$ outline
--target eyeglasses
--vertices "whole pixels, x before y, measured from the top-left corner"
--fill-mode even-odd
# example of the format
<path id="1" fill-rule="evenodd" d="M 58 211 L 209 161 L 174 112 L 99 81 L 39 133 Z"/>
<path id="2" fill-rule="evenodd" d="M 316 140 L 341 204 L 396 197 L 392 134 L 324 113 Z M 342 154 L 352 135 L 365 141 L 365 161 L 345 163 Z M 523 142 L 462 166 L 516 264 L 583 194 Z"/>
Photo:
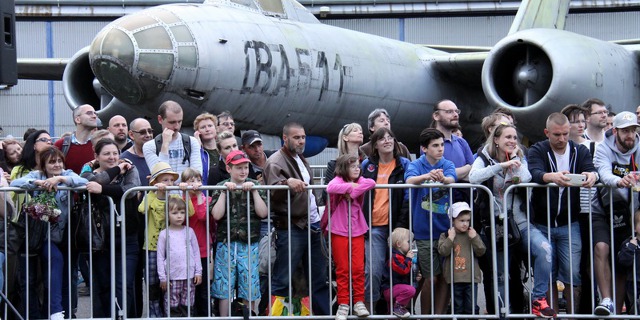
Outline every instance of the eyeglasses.
<path id="1" fill-rule="evenodd" d="M 143 135 L 148 134 L 153 135 L 154 132 L 153 129 L 143 129 L 138 131 L 132 130 L 131 130 L 132 132 L 137 133 Z"/>
<path id="2" fill-rule="evenodd" d="M 603 110 L 601 111 L 589 113 L 592 115 L 607 115 L 608 113 L 608 111 L 607 110 Z"/>
<path id="3" fill-rule="evenodd" d="M 35 140 L 37 141 L 35 142 L 41 142 L 48 143 L 48 144 L 52 143 L 52 139 L 48 138 L 40 138 Z"/>
<path id="4" fill-rule="evenodd" d="M 584 120 L 579 120 L 575 121 L 570 121 L 571 124 L 586 124 L 586 121 Z"/>
<path id="5" fill-rule="evenodd" d="M 459 109 L 446 110 L 444 109 L 436 109 L 436 111 L 442 111 L 448 114 L 452 114 L 455 113 L 459 115 L 460 113 L 461 115 L 461 110 Z"/>
<path id="6" fill-rule="evenodd" d="M 235 126 L 235 123 L 233 122 L 223 122 L 219 125 L 226 126 Z"/>

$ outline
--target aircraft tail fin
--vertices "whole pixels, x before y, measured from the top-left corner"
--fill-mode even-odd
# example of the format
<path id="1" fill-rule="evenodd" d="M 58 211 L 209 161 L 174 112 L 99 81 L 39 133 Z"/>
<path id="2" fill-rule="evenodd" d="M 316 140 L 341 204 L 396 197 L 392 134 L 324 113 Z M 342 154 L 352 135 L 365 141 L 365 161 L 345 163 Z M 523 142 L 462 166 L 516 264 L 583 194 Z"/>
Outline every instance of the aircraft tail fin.
<path id="1" fill-rule="evenodd" d="M 559 0 L 555 1 L 543 0 L 523 0 L 509 31 L 509 34 L 526 29 L 539 28 L 560 29 L 564 29 L 567 15 L 569 10 L 570 0 Z"/>

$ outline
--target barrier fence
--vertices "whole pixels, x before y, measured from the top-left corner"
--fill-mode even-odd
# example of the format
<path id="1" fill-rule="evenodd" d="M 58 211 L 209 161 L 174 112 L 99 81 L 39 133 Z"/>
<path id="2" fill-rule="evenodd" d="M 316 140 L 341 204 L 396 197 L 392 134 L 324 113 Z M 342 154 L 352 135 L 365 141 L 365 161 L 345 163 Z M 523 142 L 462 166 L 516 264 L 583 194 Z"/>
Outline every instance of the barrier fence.
<path id="1" fill-rule="evenodd" d="M 88 196 L 85 202 L 79 201 L 86 193 L 85 189 L 60 188 L 67 198 L 87 206 L 84 212 L 94 212 L 100 206 L 108 220 L 108 233 L 96 228 L 93 213 L 84 224 L 78 223 L 81 207 L 69 205 L 63 241 L 57 244 L 47 240 L 41 248 L 30 249 L 28 222 L 24 238 L 16 237 L 15 229 L 21 201 L 12 212 L 8 202 L 0 204 L 8 216 L 3 221 L 4 233 L 1 240 L 3 256 L 2 319 L 29 319 L 48 318 L 57 299 L 61 299 L 66 316 L 73 314 L 78 318 L 137 318 L 190 316 L 194 318 L 207 318 L 228 310 L 231 317 L 269 318 L 276 319 L 305 314 L 305 306 L 315 319 L 334 319 L 338 307 L 333 239 L 323 235 L 318 223 L 305 222 L 301 228 L 292 225 L 292 192 L 285 186 L 258 186 L 253 189 L 263 191 L 268 216 L 260 224 L 250 223 L 250 211 L 240 212 L 238 216 L 246 219 L 247 247 L 236 241 L 230 230 L 245 230 L 230 221 L 216 225 L 209 209 L 217 199 L 208 199 L 217 192 L 226 194 L 225 212 L 238 211 L 237 203 L 230 203 L 230 193 L 225 187 L 203 186 L 207 211 L 204 217 L 192 216 L 195 209 L 187 205 L 186 225 L 194 227 L 198 224 L 204 225 L 206 253 L 203 257 L 186 253 L 184 267 L 190 269 L 198 262 L 202 267 L 203 282 L 197 286 L 171 281 L 173 276 L 169 271 L 166 292 L 185 292 L 185 308 L 166 308 L 166 294 L 159 286 L 157 257 L 161 248 L 151 250 L 142 244 L 151 239 L 157 241 L 156 229 L 165 229 L 170 225 L 168 219 L 154 220 L 153 211 L 169 212 L 169 200 L 154 208 L 147 193 L 158 190 L 154 187 L 136 187 L 127 191 L 118 205 L 105 196 L 106 203 Z M 471 251 L 471 260 L 480 259 L 483 281 L 477 284 L 471 276 L 471 297 L 474 305 L 470 314 L 463 314 L 455 304 L 453 280 L 443 294 L 427 275 L 436 272 L 434 265 L 415 267 L 408 283 L 417 291 L 408 307 L 410 318 L 471 319 L 530 318 L 535 280 L 537 252 L 544 249 L 531 234 L 541 231 L 548 242 L 553 242 L 555 229 L 550 221 L 546 226 L 528 223 L 522 229 L 523 236 L 520 244 L 511 246 L 507 236 L 498 243 L 499 234 L 509 234 L 509 220 L 503 217 L 511 209 L 509 201 L 500 201 L 501 207 L 494 206 L 498 199 L 483 185 L 461 184 L 440 185 L 376 185 L 389 192 L 389 208 L 394 208 L 392 193 L 399 188 L 407 191 L 408 228 L 413 231 L 416 223 L 429 225 L 430 229 L 437 223 L 435 215 L 415 218 L 411 211 L 416 206 L 430 206 L 439 199 L 446 199 L 445 209 L 461 194 L 469 200 L 484 192 L 488 202 L 484 210 L 501 212 L 499 216 L 487 215 L 489 228 L 482 228 L 478 206 L 472 204 L 471 225 L 475 226 L 486 247 L 486 253 L 479 258 Z M 371 228 L 371 201 L 366 201 L 369 225 L 365 249 L 367 257 L 364 267 L 372 283 L 375 270 L 384 269 L 382 276 L 389 279 L 389 295 L 393 297 L 395 292 L 392 269 L 384 268 L 395 252 L 386 237 L 392 235 L 395 215 L 390 211 L 387 226 Z M 609 246 L 612 276 L 627 274 L 626 297 L 617 296 L 621 283 L 612 282 L 613 301 L 627 298 L 625 313 L 609 316 L 611 318 L 638 319 L 638 282 L 635 258 L 631 269 L 619 266 L 614 246 Z M 587 313 L 572 302 L 568 307 L 556 306 L 559 318 L 597 319 L 594 311 L 598 295 L 596 277 L 581 280 L 581 296 L 591 293 Z M 379 301 L 374 301 L 374 290 L 366 289 L 365 302 L 373 320 L 394 317 L 393 308 L 380 293 Z M 594 257 L 592 213 L 590 208 L 588 213 L 569 212 L 569 218 L 580 214 L 580 227 L 586 227 L 588 237 L 579 239 L 581 253 Z M 287 191 L 288 215 L 276 220 L 272 208 L 272 193 L 276 190 Z M 554 185 L 518 184 L 504 190 L 504 200 L 517 189 L 525 190 L 526 204 L 531 202 L 531 190 L 538 188 L 558 188 Z M 189 248 L 192 235 L 179 236 L 167 231 L 165 252 L 169 261 L 173 254 L 181 254 L 168 246 L 172 239 L 179 239 L 181 248 Z M 81 277 L 91 289 L 87 297 L 77 295 L 79 271 L 84 260 L 89 272 Z M 81 251 L 77 242 L 78 226 L 86 226 L 90 249 Z M 127 199 L 130 193 L 143 210 L 136 221 L 131 220 Z M 558 297 L 556 280 L 552 272 L 546 280 L 550 304 Z M 7 198 L 20 199 L 15 195 L 27 193 L 22 189 L 1 187 L 0 192 Z M 438 255 L 419 246 L 417 259 L 433 261 Z M 572 277 L 564 285 L 573 300 L 580 284 Z M 592 276 L 596 268 L 592 258 L 577 267 Z M 107 237 L 109 246 L 95 250 L 95 235 Z M 60 251 L 65 269 L 60 273 L 51 249 Z M 212 303 L 212 291 L 228 293 L 226 301 Z M 428 189 L 427 195 L 414 204 L 411 195 L 419 189 Z M 610 207 L 608 238 L 614 244 L 613 211 Z M 568 254 L 568 274 L 575 275 L 576 257 Z M 168 187 L 164 197 L 175 195 L 185 198 L 179 187 Z M 319 195 L 327 186 L 309 186 L 305 192 Z M 245 307 L 235 299 L 244 295 L 256 301 Z M 349 265 L 353 265 L 352 236 L 348 235 Z M 426 310 L 438 310 L 442 300 L 447 307 L 442 314 L 426 313 Z M 523 212 L 528 222 L 533 220 L 531 206 L 527 205 Z M 214 239 L 218 228 L 226 230 L 226 239 Z M 236 285 L 221 278 L 232 279 L 236 278 L 252 285 Z M 524 262 L 515 269 L 513 257 L 522 254 Z M 376 236 L 387 242 L 382 252 L 378 250 Z M 457 262 L 454 256 L 450 261 L 451 277 L 456 270 Z M 277 294 L 301 299 L 275 301 Z M 251 268 L 236 270 L 236 264 L 245 261 Z M 254 196 L 250 194 L 241 200 L 249 207 Z M 637 194 L 632 194 L 630 208 L 636 208 Z M 274 303 L 288 310 L 286 314 L 271 307 Z M 522 295 L 511 291 L 511 287 L 524 288 Z M 62 296 L 57 296 L 56 284 L 62 284 Z M 573 243 L 575 235 L 569 231 L 568 242 Z M 331 212 L 332 208 L 320 207 L 320 212 Z M 354 292 L 353 283 L 349 281 L 349 292 Z M 172 264 L 168 262 L 164 268 L 172 271 Z M 631 218 L 631 231 L 635 229 L 635 221 Z M 51 229 L 47 228 L 47 239 L 51 239 Z M 278 255 L 289 257 L 276 262 Z M 547 193 L 547 213 L 551 211 Z M 474 274 L 476 266 L 472 263 L 470 273 Z M 567 203 L 580 200 L 568 197 Z M 349 278 L 353 279 L 352 270 L 349 266 Z M 421 301 L 422 296 L 429 296 L 428 301 Z M 136 225 L 127 230 L 127 223 Z M 349 304 L 356 303 L 350 295 Z M 567 249 L 578 249 L 573 244 Z M 430 239 L 436 245 L 438 238 Z"/>

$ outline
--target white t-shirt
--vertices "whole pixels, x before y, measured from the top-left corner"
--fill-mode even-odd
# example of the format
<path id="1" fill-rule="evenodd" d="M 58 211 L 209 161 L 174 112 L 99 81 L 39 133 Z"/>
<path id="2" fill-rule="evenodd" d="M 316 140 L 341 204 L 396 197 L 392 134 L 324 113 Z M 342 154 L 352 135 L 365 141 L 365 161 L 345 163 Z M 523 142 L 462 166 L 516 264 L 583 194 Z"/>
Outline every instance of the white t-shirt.
<path id="1" fill-rule="evenodd" d="M 155 139 L 150 140 L 143 145 L 143 153 L 147 164 L 150 170 L 153 170 L 153 166 L 159 162 L 165 162 L 169 164 L 173 170 L 177 172 L 180 175 L 188 166 L 202 173 L 202 162 L 200 152 L 201 147 L 198 141 L 194 137 L 190 137 L 191 149 L 189 160 L 183 163 L 184 155 L 183 138 L 179 135 L 175 139 L 170 142 L 169 147 L 168 154 L 164 154 L 162 153 L 156 154 L 156 148 Z M 179 178 L 176 182 L 180 182 Z"/>
<path id="2" fill-rule="evenodd" d="M 564 154 L 559 154 L 554 151 L 553 152 L 556 159 L 556 172 L 567 171 L 571 171 L 569 170 L 570 162 L 570 152 L 567 145 L 567 147 L 565 150 Z M 559 198 L 557 199 L 561 199 L 564 192 L 566 188 L 564 187 L 560 187 L 559 190 Z M 559 214 L 561 205 L 561 201 L 558 201 L 558 206 L 557 211 Z"/>
<path id="3" fill-rule="evenodd" d="M 315 223 L 320 221 L 320 216 L 318 212 L 315 196 L 313 192 L 309 192 L 309 219 L 311 223 Z M 310 183 L 311 176 L 307 169 L 302 160 L 298 155 L 293 155 L 301 172 L 304 182 L 308 184 Z"/>

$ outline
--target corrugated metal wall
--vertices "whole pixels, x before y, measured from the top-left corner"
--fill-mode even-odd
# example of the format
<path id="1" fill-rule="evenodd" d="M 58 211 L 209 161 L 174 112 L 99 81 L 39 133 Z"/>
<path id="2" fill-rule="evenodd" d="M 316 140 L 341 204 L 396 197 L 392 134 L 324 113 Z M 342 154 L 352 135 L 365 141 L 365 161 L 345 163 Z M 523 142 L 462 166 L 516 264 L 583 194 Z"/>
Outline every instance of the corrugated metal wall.
<path id="1" fill-rule="evenodd" d="M 428 44 L 491 46 L 506 34 L 514 16 L 487 16 L 485 17 L 455 17 L 423 18 L 322 20 L 327 24 L 395 39 L 403 39 L 408 42 Z M 53 90 L 49 89 L 49 82 L 22 80 L 17 86 L 7 90 L 0 90 L 0 106 L 2 115 L 0 122 L 5 134 L 21 137 L 26 127 L 54 128 L 55 136 L 73 129 L 70 113 L 63 96 L 61 82 L 53 82 Z M 49 49 L 53 57 L 66 58 L 71 57 L 76 51 L 90 43 L 95 35 L 108 22 L 79 20 L 46 22 L 38 21 L 18 21 L 16 25 L 18 52 L 19 57 L 30 58 L 45 58 Z M 606 40 L 639 38 L 640 22 L 637 12 L 615 12 L 613 13 L 593 13 L 571 14 L 567 20 L 567 30 Z"/>
<path id="2" fill-rule="evenodd" d="M 4 130 L 4 134 L 22 138 L 25 130 L 30 127 L 40 128 L 49 130 L 54 135 L 58 136 L 67 131 L 72 131 L 74 127 L 70 111 L 63 94 L 62 82 L 57 81 L 19 80 L 18 85 L 7 90 L 0 90 L 0 106 L 1 110 L 0 125 Z M 107 24 L 106 22 L 78 21 L 57 21 L 53 22 L 39 21 L 20 21 L 16 23 L 17 41 L 17 50 L 19 58 L 44 58 L 48 57 L 63 58 L 69 58 L 83 47 L 88 45 L 99 30 Z"/>

